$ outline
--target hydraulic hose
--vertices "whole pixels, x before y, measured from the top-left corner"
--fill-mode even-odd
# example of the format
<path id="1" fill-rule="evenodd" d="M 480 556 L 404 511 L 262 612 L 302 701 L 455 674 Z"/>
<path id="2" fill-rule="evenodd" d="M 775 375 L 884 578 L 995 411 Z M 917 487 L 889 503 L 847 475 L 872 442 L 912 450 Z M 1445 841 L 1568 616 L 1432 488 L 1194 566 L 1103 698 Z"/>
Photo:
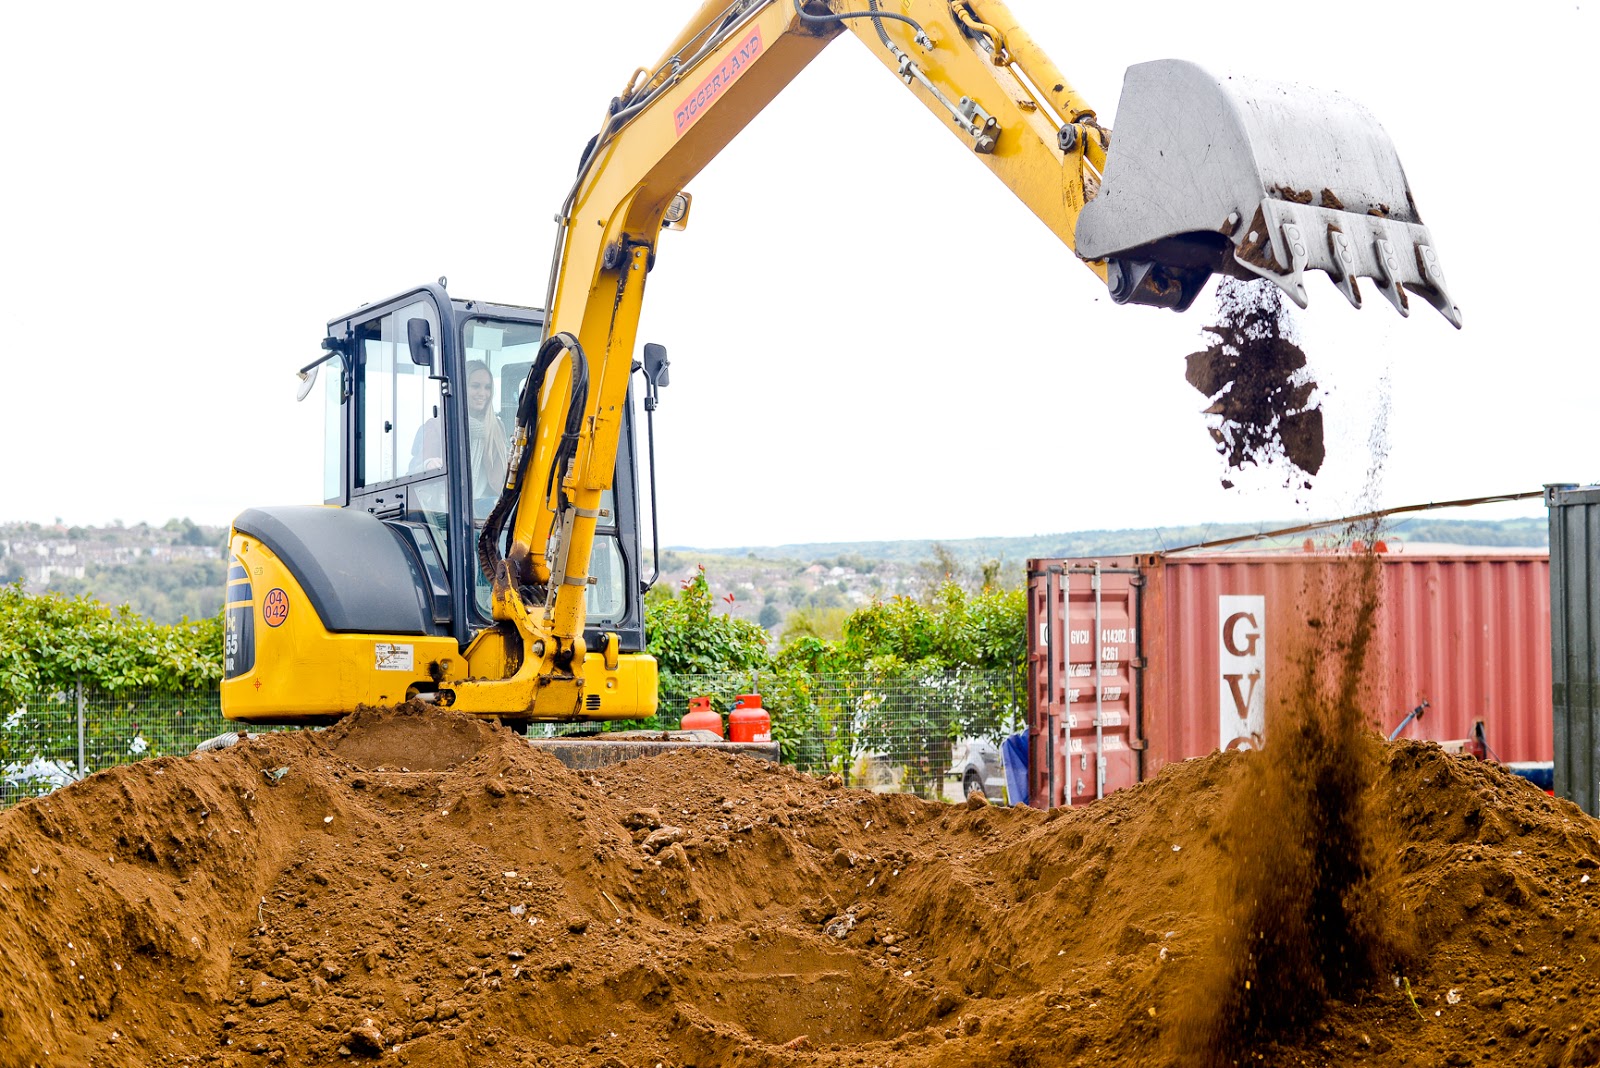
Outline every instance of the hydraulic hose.
<path id="1" fill-rule="evenodd" d="M 534 450 L 538 413 L 538 399 L 543 390 L 544 379 L 557 358 L 564 354 L 571 356 L 572 372 L 567 418 L 553 458 L 544 493 L 547 499 L 556 473 L 574 458 L 587 399 L 588 387 L 588 364 L 581 345 L 575 336 L 566 332 L 558 332 L 543 342 L 522 388 L 517 409 L 518 439 L 522 442 L 514 459 L 515 474 L 509 476 L 479 536 L 477 547 L 480 568 L 491 581 L 504 555 L 500 545 L 502 532 L 510 526 L 517 508 Z"/>
<path id="2" fill-rule="evenodd" d="M 802 8 L 802 0 L 793 0 L 794 9 L 801 21 L 809 25 L 818 25 L 843 21 L 847 19 L 872 18 L 884 45 L 889 46 L 890 42 L 881 24 L 881 19 L 890 19 L 906 23 L 914 29 L 919 37 L 925 37 L 924 31 L 920 24 L 910 17 L 897 13 L 882 11 L 877 8 L 877 0 L 868 0 L 871 10 L 856 12 L 830 13 L 826 15 L 811 15 Z"/>
<path id="3" fill-rule="evenodd" d="M 574 206 L 589 172 L 596 152 L 646 108 L 676 83 L 683 69 L 690 68 L 717 46 L 742 19 L 744 10 L 738 2 L 726 9 L 699 47 L 686 59 L 680 54 L 670 57 L 655 71 L 639 93 L 612 99 L 600 129 L 588 143 L 581 155 L 577 174 L 557 217 L 557 229 L 548 277 L 544 308 L 553 309 L 558 281 L 561 275 L 566 235 Z M 685 44 L 686 48 L 698 40 L 698 36 Z"/>

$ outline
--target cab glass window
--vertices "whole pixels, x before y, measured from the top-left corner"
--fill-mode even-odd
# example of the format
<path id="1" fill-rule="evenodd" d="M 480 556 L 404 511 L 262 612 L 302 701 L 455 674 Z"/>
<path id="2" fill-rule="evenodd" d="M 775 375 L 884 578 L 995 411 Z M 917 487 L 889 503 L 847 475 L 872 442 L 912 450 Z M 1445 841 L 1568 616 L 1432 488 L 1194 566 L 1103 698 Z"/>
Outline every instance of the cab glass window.
<path id="1" fill-rule="evenodd" d="M 389 481 L 411 473 L 439 471 L 446 465 L 439 382 L 429 377 L 429 368 L 412 362 L 407 341 L 407 322 L 414 317 L 429 321 L 431 337 L 439 338 L 438 319 L 430 302 L 420 301 L 356 328 L 357 356 L 361 370 L 361 408 L 358 416 L 357 483 L 364 486 Z"/>
<path id="2" fill-rule="evenodd" d="M 521 386 L 533 366 L 542 337 L 539 324 L 483 317 L 465 320 L 462 326 L 466 381 L 463 391 L 471 457 L 475 520 L 479 527 L 498 497 L 506 475 L 506 444 L 514 427 Z M 626 569 L 618 531 L 613 491 L 606 490 L 600 505 L 605 514 L 597 526 L 590 567 L 595 581 L 586 590 L 586 615 L 590 627 L 618 622 L 627 614 Z M 490 616 L 491 584 L 475 567 L 475 602 L 484 619 Z"/>
<path id="3" fill-rule="evenodd" d="M 621 622 L 628 606 L 625 594 L 625 569 L 619 538 L 616 533 L 597 529 L 590 564 L 591 575 L 596 580 L 587 588 L 586 603 L 586 615 L 590 626 Z"/>
<path id="4" fill-rule="evenodd" d="M 463 398 L 471 467 L 471 481 L 475 519 L 485 519 L 504 484 L 510 440 L 521 384 L 537 355 L 541 329 L 537 324 L 482 318 L 468 319 L 463 326 L 465 380 L 457 394 Z"/>
<path id="5" fill-rule="evenodd" d="M 441 560 L 445 561 L 445 566 L 448 571 L 449 563 L 450 539 L 448 509 L 448 487 L 445 479 L 440 478 L 423 481 L 415 485 L 412 499 L 414 518 L 418 516 L 425 522 L 432 533 Z"/>
<path id="6" fill-rule="evenodd" d="M 596 580 L 587 587 L 585 613 L 589 627 L 618 623 L 625 617 L 628 605 L 626 594 L 627 573 L 619 534 L 614 526 L 597 525 L 590 563 L 591 576 Z M 478 610 L 486 620 L 491 614 L 491 584 L 476 566 L 474 570 L 476 580 L 475 597 Z M 601 520 L 602 524 L 615 523 L 615 508 L 613 490 L 602 492 L 601 507 L 611 518 Z"/>

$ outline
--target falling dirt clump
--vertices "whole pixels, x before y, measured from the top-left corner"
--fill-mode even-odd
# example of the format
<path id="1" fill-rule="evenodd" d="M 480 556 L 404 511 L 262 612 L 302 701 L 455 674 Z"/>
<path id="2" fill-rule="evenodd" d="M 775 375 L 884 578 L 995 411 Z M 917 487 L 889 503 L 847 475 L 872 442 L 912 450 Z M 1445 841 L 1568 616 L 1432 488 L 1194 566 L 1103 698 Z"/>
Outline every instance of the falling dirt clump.
<path id="1" fill-rule="evenodd" d="M 1308 375 L 1306 355 L 1294 341 L 1291 320 L 1280 289 L 1274 283 L 1223 278 L 1217 288 L 1217 322 L 1202 329 L 1208 340 L 1206 348 L 1187 356 L 1186 380 L 1212 401 L 1204 413 L 1213 418 L 1208 429 L 1231 474 L 1246 467 L 1285 466 L 1285 483 L 1307 489 L 1325 459 L 1322 412 L 1315 398 L 1317 383 Z M 1224 477 L 1223 486 L 1232 487 L 1232 478 Z"/>
<path id="2" fill-rule="evenodd" d="M 1239 915 L 1215 895 L 1239 848 L 1225 832 L 1259 780 L 1262 753 L 1224 753 L 1167 766 L 1155 779 L 1075 811 L 953 806 L 858 790 L 724 752 L 697 749 L 577 774 L 512 732 L 434 708 L 365 712 L 332 729 L 254 736 L 231 749 L 110 769 L 0 815 L 0 1065 L 322 1065 L 364 1063 L 461 1066 L 779 1066 L 1190 1065 L 1173 1041 L 1198 985 L 1231 974 L 1217 950 Z M 1345 902 L 1352 945 L 1365 952 L 1367 924 L 1415 928 L 1424 953 L 1337 972 L 1318 1020 L 1283 995 L 1273 1010 L 1301 1023 L 1258 1020 L 1249 1063 L 1286 1064 L 1594 1063 L 1599 1033 L 1600 823 L 1497 768 L 1445 755 L 1436 745 L 1369 742 L 1347 754 L 1367 801 L 1394 828 L 1386 865 L 1367 861 L 1290 905 Z M 1293 981 L 1330 973 L 1269 966 L 1259 953 L 1253 974 Z M 1339 781 L 1311 790 L 1330 807 L 1349 796 Z"/>

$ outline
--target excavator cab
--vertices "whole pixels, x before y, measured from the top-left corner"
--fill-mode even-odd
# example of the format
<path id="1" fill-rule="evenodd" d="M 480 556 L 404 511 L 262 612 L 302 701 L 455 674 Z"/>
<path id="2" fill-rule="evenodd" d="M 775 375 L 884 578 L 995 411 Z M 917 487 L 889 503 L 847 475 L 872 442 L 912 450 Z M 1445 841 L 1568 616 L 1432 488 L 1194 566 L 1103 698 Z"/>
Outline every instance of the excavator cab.
<path id="1" fill-rule="evenodd" d="M 431 689 L 430 665 L 461 656 L 479 632 L 493 625 L 490 581 L 479 568 L 478 537 L 504 483 L 520 391 L 541 343 L 545 315 L 539 309 L 454 299 L 440 285 L 427 285 L 333 319 L 328 325 L 323 358 L 302 370 L 302 399 L 320 387 L 324 408 L 323 507 L 252 508 L 236 518 L 226 620 L 225 713 L 253 723 L 322 721 L 330 709 L 397 702 Z M 643 564 L 632 405 L 625 404 L 613 486 L 603 496 L 586 599 L 586 639 L 591 646 L 626 653 L 644 650 Z"/>

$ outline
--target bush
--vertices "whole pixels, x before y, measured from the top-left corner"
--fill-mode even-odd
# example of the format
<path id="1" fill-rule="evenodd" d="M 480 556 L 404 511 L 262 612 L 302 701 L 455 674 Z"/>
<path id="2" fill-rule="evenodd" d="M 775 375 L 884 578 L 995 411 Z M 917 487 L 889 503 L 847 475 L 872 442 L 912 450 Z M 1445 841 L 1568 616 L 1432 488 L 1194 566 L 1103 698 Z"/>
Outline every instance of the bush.
<path id="1" fill-rule="evenodd" d="M 40 691 L 68 689 L 79 682 L 109 690 L 143 688 L 178 690 L 216 682 L 222 675 L 222 617 L 176 625 L 159 625 L 132 612 L 125 606 L 114 609 L 82 596 L 68 597 L 58 594 L 29 595 L 19 583 L 0 587 L 0 695 L 13 697 Z"/>
<path id="2" fill-rule="evenodd" d="M 125 606 L 114 609 L 87 598 L 56 594 L 30 595 L 18 583 L 0 587 L 0 769 L 6 776 L 6 796 L 51 790 L 60 784 L 68 759 L 58 755 L 73 752 L 73 716 L 63 712 L 73 706 L 75 687 L 106 693 L 131 690 L 173 693 L 212 686 L 222 675 L 222 625 L 220 617 L 181 625 L 160 625 L 135 614 Z M 115 734 L 124 720 L 101 708 L 96 713 Z M 97 728 L 88 740 L 93 748 L 102 748 Z"/>
<path id="3" fill-rule="evenodd" d="M 761 669 L 770 665 L 767 632 L 755 623 L 714 612 L 709 585 L 702 566 L 693 577 L 685 582 L 679 596 L 655 599 L 646 605 L 647 651 L 654 655 L 662 672 L 676 674 L 702 674 Z"/>

